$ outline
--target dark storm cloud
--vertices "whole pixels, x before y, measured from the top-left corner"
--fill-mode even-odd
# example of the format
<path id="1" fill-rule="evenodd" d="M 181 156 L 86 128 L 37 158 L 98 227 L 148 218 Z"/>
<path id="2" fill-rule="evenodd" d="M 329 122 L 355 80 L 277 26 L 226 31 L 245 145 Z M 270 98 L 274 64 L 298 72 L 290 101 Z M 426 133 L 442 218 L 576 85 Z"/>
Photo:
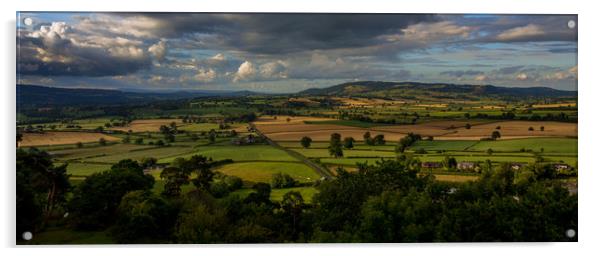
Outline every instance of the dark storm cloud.
<path id="1" fill-rule="evenodd" d="M 436 21 L 437 17 L 433 15 L 350 14 L 175 14 L 127 14 L 127 17 L 144 17 L 155 22 L 156 25 L 152 32 L 158 37 L 167 37 L 178 38 L 200 33 L 201 37 L 191 37 L 192 39 L 220 45 L 226 48 L 261 54 L 278 54 L 303 51 L 366 47 L 375 45 L 379 40 L 379 36 L 396 33 L 410 25 L 422 22 Z M 205 37 L 209 34 L 215 37 Z"/>

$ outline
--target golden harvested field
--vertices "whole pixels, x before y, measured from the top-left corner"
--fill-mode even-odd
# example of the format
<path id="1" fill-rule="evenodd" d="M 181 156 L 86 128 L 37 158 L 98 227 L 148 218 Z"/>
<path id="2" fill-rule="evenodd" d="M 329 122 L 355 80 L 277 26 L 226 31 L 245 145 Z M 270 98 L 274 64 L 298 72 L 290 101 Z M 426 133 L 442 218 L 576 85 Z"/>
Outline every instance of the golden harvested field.
<path id="1" fill-rule="evenodd" d="M 159 132 L 160 127 L 163 125 L 168 125 L 174 121 L 178 126 L 183 125 L 183 124 L 181 119 L 142 119 L 138 120 L 134 120 L 127 126 L 123 127 L 119 127 L 109 128 L 112 130 L 128 131 L 131 130 L 134 132 Z"/>
<path id="2" fill-rule="evenodd" d="M 470 128 L 472 129 L 459 128 L 455 129 L 455 133 L 443 135 L 435 139 L 443 139 L 447 138 L 460 139 L 477 139 L 490 136 L 493 131 L 495 131 L 497 126 L 500 126 L 501 139 L 536 137 L 558 137 L 577 136 L 577 123 L 572 123 L 554 122 L 548 121 L 544 122 L 524 121 L 505 121 L 501 122 L 498 122 L 475 125 Z M 544 126 L 544 131 L 540 131 L 540 126 Z M 533 127 L 534 131 L 529 131 L 529 127 Z"/>
<path id="3" fill-rule="evenodd" d="M 434 121 L 432 122 L 422 123 L 414 125 L 403 125 L 385 126 L 373 127 L 370 131 L 381 132 L 388 132 L 406 134 L 411 132 L 425 136 L 440 136 L 451 133 L 454 133 L 455 129 L 465 129 L 466 121 Z M 485 122 L 468 122 L 472 125 L 482 124 Z M 450 128 L 455 127 L 457 128 Z"/>
<path id="4" fill-rule="evenodd" d="M 577 123 L 549 122 L 515 121 L 485 122 L 469 122 L 472 126 L 470 130 L 465 128 L 466 121 L 436 121 L 412 125 L 381 126 L 370 128 L 363 128 L 340 125 L 326 124 L 305 124 L 304 121 L 315 120 L 330 120 L 325 118 L 297 117 L 286 123 L 286 117 L 280 117 L 276 120 L 266 119 L 256 122 L 256 126 L 263 134 L 276 141 L 298 141 L 304 136 L 309 136 L 315 141 L 328 141 L 332 133 L 339 133 L 344 137 L 352 137 L 359 141 L 363 141 L 363 135 L 367 130 L 374 136 L 382 133 L 387 141 L 396 141 L 411 132 L 426 136 L 433 136 L 437 140 L 479 140 L 485 137 L 489 137 L 496 127 L 500 126 L 501 140 L 536 137 L 558 137 L 577 136 Z M 544 131 L 540 131 L 540 126 L 544 126 Z M 533 127 L 534 131 L 529 131 L 529 127 Z"/>
<path id="5" fill-rule="evenodd" d="M 74 144 L 78 142 L 86 143 L 89 142 L 95 142 L 102 138 L 108 141 L 116 141 L 120 140 L 119 138 L 107 135 L 101 133 L 79 132 L 47 132 L 43 133 L 23 133 L 23 139 L 18 146 L 26 147 L 31 146 L 61 145 L 64 144 Z"/>
<path id="6" fill-rule="evenodd" d="M 558 103 L 556 104 L 536 104 L 531 106 L 534 108 L 551 108 L 568 107 L 574 107 L 578 104 L 574 103 Z"/>

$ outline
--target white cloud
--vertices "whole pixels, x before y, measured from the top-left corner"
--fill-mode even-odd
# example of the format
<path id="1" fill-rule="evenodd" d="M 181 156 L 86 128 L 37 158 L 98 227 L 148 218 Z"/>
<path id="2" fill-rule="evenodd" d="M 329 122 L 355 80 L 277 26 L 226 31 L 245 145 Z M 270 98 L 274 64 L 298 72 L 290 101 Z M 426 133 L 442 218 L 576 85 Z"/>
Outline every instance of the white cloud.
<path id="1" fill-rule="evenodd" d="M 260 76 L 267 79 L 274 78 L 287 78 L 288 76 L 286 69 L 288 65 L 289 64 L 283 61 L 279 60 L 278 61 L 270 62 L 264 64 L 260 66 L 259 70 Z"/>
<path id="2" fill-rule="evenodd" d="M 488 81 L 490 78 L 486 75 L 478 75 L 476 76 L 475 76 L 474 80 L 477 81 Z"/>
<path id="3" fill-rule="evenodd" d="M 529 79 L 529 76 L 525 73 L 519 73 L 518 75 L 517 73 L 516 79 L 522 81 Z"/>
<path id="4" fill-rule="evenodd" d="M 225 56 L 221 53 L 220 53 L 216 54 L 216 55 L 209 58 L 210 60 L 217 61 L 223 61 L 225 60 Z"/>
<path id="5" fill-rule="evenodd" d="M 453 37 L 460 37 L 464 38 L 468 37 L 472 29 L 467 26 L 459 26 L 450 21 L 440 21 L 442 22 L 430 23 L 420 23 L 409 26 L 404 29 L 402 29 L 400 34 L 388 35 L 382 37 L 387 41 L 392 42 L 399 41 L 412 42 L 431 43 L 434 41 L 438 41 Z"/>
<path id="6" fill-rule="evenodd" d="M 499 40 L 507 41 L 510 40 L 517 40 L 534 36 L 539 36 L 544 34 L 545 33 L 541 27 L 537 25 L 533 24 L 529 24 L 529 25 L 521 27 L 512 28 L 502 32 L 502 33 L 498 34 L 496 38 Z"/>
<path id="7" fill-rule="evenodd" d="M 244 61 L 239 67 L 234 77 L 233 82 L 236 82 L 245 80 L 249 80 L 255 77 L 257 71 L 253 63 L 252 63 L 248 61 Z"/>
<path id="8" fill-rule="evenodd" d="M 214 81 L 217 76 L 217 73 L 212 69 L 206 69 L 203 68 L 199 69 L 197 74 L 194 77 L 195 80 L 202 82 L 210 82 Z"/>
<path id="9" fill-rule="evenodd" d="M 161 40 L 157 43 L 152 45 L 148 48 L 148 50 L 158 61 L 162 61 L 164 60 L 167 53 L 167 45 L 165 40 Z"/>

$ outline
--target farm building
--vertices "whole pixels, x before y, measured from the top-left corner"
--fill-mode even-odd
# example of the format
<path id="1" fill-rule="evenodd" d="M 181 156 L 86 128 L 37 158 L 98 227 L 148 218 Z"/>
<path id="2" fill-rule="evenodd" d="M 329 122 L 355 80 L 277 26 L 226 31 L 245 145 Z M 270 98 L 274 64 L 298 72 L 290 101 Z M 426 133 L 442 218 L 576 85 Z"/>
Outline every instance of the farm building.
<path id="1" fill-rule="evenodd" d="M 561 171 L 566 170 L 572 169 L 571 168 L 568 164 L 560 163 L 555 163 L 557 164 L 553 164 L 553 168 L 557 171 Z"/>
<path id="2" fill-rule="evenodd" d="M 156 164 L 151 166 L 150 166 L 144 169 L 143 172 L 145 174 L 150 174 L 154 171 L 158 171 L 163 169 L 169 165 L 167 164 Z"/>
<path id="3" fill-rule="evenodd" d="M 441 168 L 442 166 L 443 165 L 439 162 L 423 162 L 421 165 L 422 168 Z"/>
<path id="4" fill-rule="evenodd" d="M 511 163 L 510 165 L 513 170 L 519 170 L 526 164 L 520 163 Z"/>
<path id="5" fill-rule="evenodd" d="M 457 169 L 462 170 L 474 170 L 476 166 L 477 165 L 473 162 L 459 162 L 457 165 Z"/>

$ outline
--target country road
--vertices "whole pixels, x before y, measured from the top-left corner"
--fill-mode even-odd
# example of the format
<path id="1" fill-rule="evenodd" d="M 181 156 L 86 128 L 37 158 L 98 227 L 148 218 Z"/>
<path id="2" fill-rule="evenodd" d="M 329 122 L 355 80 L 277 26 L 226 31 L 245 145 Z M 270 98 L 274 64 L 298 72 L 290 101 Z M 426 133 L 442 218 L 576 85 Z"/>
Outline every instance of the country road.
<path id="1" fill-rule="evenodd" d="M 259 130 L 256 127 L 253 123 L 249 123 L 250 126 L 259 136 L 264 137 L 268 144 L 276 148 L 280 149 L 284 151 L 293 157 L 301 161 L 305 164 L 313 169 L 320 175 L 324 178 L 329 179 L 335 178 L 330 172 L 320 165 L 319 165 L 297 152 L 281 146 L 277 143 L 266 136 Z"/>

